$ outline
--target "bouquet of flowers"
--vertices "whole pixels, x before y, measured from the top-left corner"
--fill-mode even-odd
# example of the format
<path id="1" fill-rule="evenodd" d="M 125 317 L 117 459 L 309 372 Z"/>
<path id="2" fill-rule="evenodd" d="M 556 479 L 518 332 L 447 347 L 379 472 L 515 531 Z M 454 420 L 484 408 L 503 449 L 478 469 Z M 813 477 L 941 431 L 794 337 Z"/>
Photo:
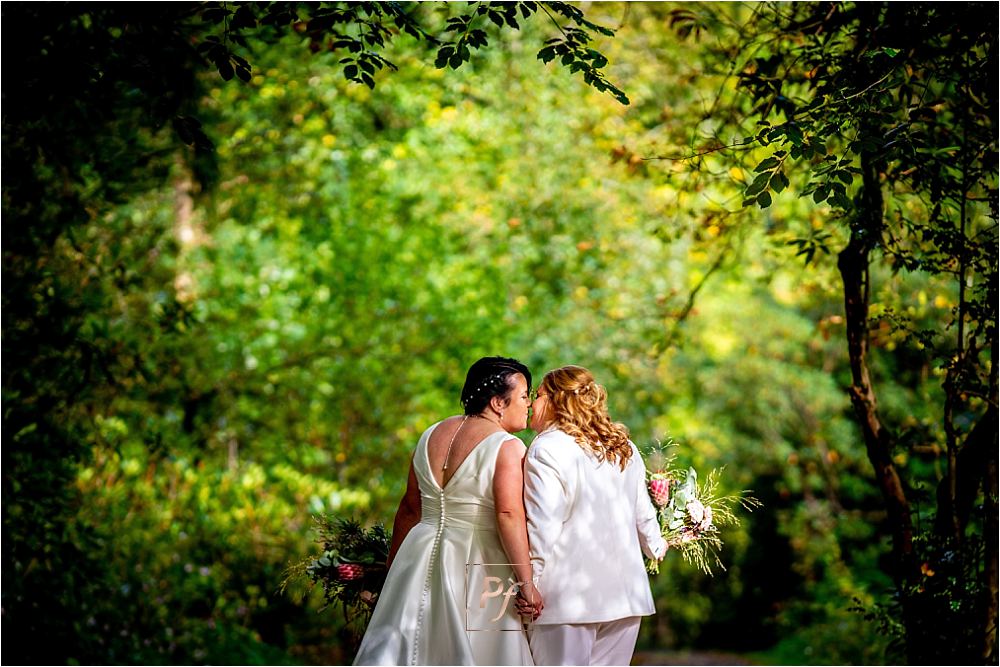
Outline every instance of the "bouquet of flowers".
<path id="1" fill-rule="evenodd" d="M 686 562 L 694 564 L 705 573 L 712 575 L 712 565 L 725 569 L 718 555 L 723 545 L 719 532 L 719 527 L 739 524 L 740 520 L 736 513 L 739 507 L 751 512 L 762 504 L 747 491 L 731 495 L 719 495 L 719 469 L 712 470 L 703 483 L 699 483 L 697 473 L 694 468 L 681 469 L 673 466 L 674 456 L 666 452 L 666 448 L 675 445 L 669 441 L 666 446 L 659 446 L 647 458 L 660 461 L 655 473 L 647 471 L 647 487 L 652 501 L 656 509 L 663 536 L 670 548 L 679 551 Z M 659 572 L 657 560 L 647 560 L 647 569 L 652 575 Z"/>
<path id="2" fill-rule="evenodd" d="M 390 536 L 380 523 L 366 530 L 355 519 L 344 519 L 326 515 L 314 517 L 321 553 L 307 558 L 290 566 L 286 571 L 280 590 L 285 591 L 289 584 L 306 579 L 310 588 L 318 584 L 322 585 L 325 604 L 321 610 L 338 601 L 342 604 L 348 623 L 360 619 L 362 627 L 366 626 L 386 578 L 386 562 L 390 545 Z"/>

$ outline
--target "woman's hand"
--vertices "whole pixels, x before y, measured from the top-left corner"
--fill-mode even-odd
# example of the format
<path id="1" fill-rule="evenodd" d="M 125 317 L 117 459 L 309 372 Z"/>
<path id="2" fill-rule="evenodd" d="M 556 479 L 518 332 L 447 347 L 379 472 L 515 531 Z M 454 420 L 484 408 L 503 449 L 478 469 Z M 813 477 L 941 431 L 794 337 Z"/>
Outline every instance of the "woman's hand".
<path id="1" fill-rule="evenodd" d="M 529 617 L 533 621 L 538 619 L 544 607 L 544 602 L 542 596 L 532 582 L 526 582 L 520 586 L 515 602 L 516 607 L 519 614 L 524 617 Z"/>

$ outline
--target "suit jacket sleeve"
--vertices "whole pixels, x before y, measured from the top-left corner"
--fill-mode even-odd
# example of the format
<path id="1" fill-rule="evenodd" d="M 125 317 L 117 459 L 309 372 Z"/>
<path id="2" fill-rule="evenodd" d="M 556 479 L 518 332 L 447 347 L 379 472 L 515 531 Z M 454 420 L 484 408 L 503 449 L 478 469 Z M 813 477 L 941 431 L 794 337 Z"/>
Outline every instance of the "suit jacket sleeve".
<path id="1" fill-rule="evenodd" d="M 553 548 L 562 533 L 565 521 L 569 518 L 574 492 L 573 471 L 571 467 L 562 465 L 545 446 L 545 442 L 536 441 L 528 451 L 525 466 L 525 490 L 524 495 L 533 579 L 538 582 L 552 556 Z"/>
<path id="2" fill-rule="evenodd" d="M 663 537 L 655 508 L 650 498 L 646 487 L 645 472 L 645 466 L 638 449 L 633 446 L 633 465 L 637 467 L 633 472 L 636 482 L 636 526 L 641 547 L 646 556 L 653 559 L 661 559 L 667 550 L 667 544 Z"/>

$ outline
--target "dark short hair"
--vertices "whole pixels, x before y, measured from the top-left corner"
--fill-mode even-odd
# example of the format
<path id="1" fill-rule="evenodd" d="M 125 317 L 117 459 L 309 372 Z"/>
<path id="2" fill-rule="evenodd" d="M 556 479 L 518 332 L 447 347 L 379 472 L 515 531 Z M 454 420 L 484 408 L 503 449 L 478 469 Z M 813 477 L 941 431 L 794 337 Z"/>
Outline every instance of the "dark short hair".
<path id="1" fill-rule="evenodd" d="M 505 397 L 513 387 L 513 376 L 521 373 L 525 378 L 530 389 L 532 380 L 530 371 L 525 365 L 514 359 L 496 356 L 481 358 L 469 368 L 461 396 L 461 403 L 466 415 L 480 414 L 494 396 Z"/>

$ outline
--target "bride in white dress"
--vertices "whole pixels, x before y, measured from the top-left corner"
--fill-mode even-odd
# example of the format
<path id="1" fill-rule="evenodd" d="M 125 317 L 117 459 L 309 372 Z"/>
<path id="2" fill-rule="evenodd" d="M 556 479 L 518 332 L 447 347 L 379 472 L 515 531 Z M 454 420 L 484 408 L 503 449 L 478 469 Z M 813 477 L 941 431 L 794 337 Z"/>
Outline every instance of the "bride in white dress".
<path id="1" fill-rule="evenodd" d="M 420 437 L 411 463 L 408 484 L 394 522 L 387 577 L 354 663 L 360 665 L 451 664 L 532 665 L 531 656 L 523 624 L 530 619 L 520 617 L 510 596 L 516 594 L 539 610 L 542 602 L 532 584 L 523 496 L 522 464 L 526 449 L 521 441 L 508 435 L 526 428 L 531 378 L 529 370 L 514 359 L 490 357 L 481 359 L 470 368 L 462 394 L 465 415 L 451 417 L 432 425 Z"/>

